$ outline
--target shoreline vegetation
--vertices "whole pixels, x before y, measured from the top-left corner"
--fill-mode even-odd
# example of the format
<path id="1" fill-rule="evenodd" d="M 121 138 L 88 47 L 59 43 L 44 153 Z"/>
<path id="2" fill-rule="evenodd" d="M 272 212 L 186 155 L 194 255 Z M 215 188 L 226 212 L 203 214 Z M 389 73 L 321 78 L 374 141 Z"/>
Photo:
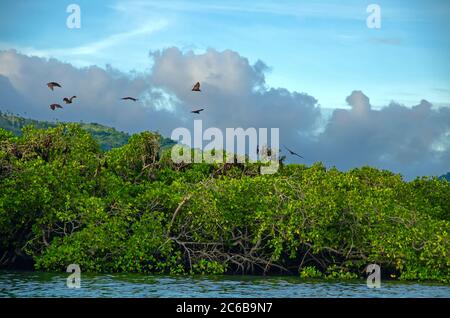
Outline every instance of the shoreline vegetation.
<path id="1" fill-rule="evenodd" d="M 19 136 L 0 128 L 0 268 L 14 268 L 24 267 L 42 271 L 65 271 L 69 264 L 79 264 L 83 272 L 127 272 L 165 274 L 211 274 L 298 275 L 303 278 L 348 279 L 366 278 L 366 265 L 375 263 L 382 267 L 382 278 L 400 280 L 450 282 L 450 185 L 446 180 L 424 177 L 407 183 L 398 174 L 365 166 L 345 172 L 316 163 L 311 166 L 281 163 L 279 171 L 272 175 L 259 175 L 260 163 L 206 164 L 175 164 L 170 159 L 170 147 L 162 147 L 166 140 L 157 133 L 144 132 L 130 136 L 124 145 L 103 151 L 94 137 L 79 124 L 59 124 L 45 129 L 25 126 Z"/>

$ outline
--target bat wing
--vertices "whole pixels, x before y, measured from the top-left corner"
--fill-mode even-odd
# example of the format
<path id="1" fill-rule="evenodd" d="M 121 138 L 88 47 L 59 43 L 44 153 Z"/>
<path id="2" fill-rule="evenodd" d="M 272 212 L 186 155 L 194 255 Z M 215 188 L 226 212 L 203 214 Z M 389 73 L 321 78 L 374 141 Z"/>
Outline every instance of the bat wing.
<path id="1" fill-rule="evenodd" d="M 53 111 L 54 110 L 57 108 L 62 108 L 62 106 L 58 104 L 51 104 L 50 107 Z"/>
<path id="2" fill-rule="evenodd" d="M 54 87 L 61 87 L 61 85 L 55 82 L 50 82 L 46 84 L 48 85 L 47 86 L 52 90 L 54 90 Z"/>
<path id="3" fill-rule="evenodd" d="M 293 151 L 288 148 L 285 146 L 284 146 L 286 150 L 289 150 L 287 151 L 291 154 L 293 154 Z"/>

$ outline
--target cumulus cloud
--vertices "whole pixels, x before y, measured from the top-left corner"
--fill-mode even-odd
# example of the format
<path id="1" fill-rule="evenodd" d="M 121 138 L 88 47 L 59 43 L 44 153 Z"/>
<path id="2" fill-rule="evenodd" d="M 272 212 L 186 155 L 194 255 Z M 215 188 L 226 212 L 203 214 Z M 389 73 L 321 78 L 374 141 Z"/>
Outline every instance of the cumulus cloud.
<path id="1" fill-rule="evenodd" d="M 373 109 L 370 104 L 369 98 L 360 91 L 354 91 L 347 99 L 347 103 L 352 107 L 348 110 L 340 109 L 335 110 L 324 131 L 319 135 L 317 139 L 306 142 L 305 147 L 314 154 L 314 159 L 323 161 L 329 165 L 335 165 L 342 169 L 346 169 L 363 165 L 371 165 L 400 172 L 410 178 L 419 175 L 438 175 L 450 170 L 450 108 L 440 108 L 434 109 L 429 102 L 423 100 L 416 106 L 408 107 L 393 102 L 389 105 L 378 110 Z"/>
<path id="2" fill-rule="evenodd" d="M 202 54 L 180 51 L 177 47 L 163 50 L 150 53 L 149 66 L 153 61 L 151 72 L 131 75 L 122 73 L 110 67 L 104 69 L 95 66 L 80 68 L 52 59 L 25 56 L 13 51 L 0 51 L 0 109 L 21 113 L 27 112 L 28 117 L 51 120 L 97 122 L 130 132 L 145 130 L 157 130 L 167 136 L 177 127 L 192 127 L 193 119 L 202 118 L 204 127 L 233 128 L 280 128 L 281 143 L 302 154 L 308 164 L 321 161 L 330 166 L 346 169 L 363 165 L 371 165 L 402 173 L 409 178 L 419 175 L 440 174 L 450 170 L 450 108 L 435 108 L 425 100 L 412 107 L 392 103 L 379 110 L 372 109 L 369 98 L 360 91 L 355 91 L 346 99 L 351 109 L 336 109 L 321 130 L 317 130 L 325 118 L 315 98 L 305 93 L 292 92 L 282 88 L 271 88 L 266 85 L 265 77 L 268 67 L 261 60 L 253 64 L 237 53 L 229 50 L 221 52 L 211 49 Z M 47 107 L 50 103 L 61 102 L 63 97 L 77 95 L 79 100 L 60 111 L 53 112 Z M 49 81 L 59 81 L 63 87 L 52 92 L 44 85 Z M 202 93 L 191 92 L 191 86 L 199 80 L 202 84 Z M 120 101 L 126 95 L 139 97 L 136 103 Z M 193 108 L 206 108 L 199 116 L 189 113 Z"/>
<path id="3" fill-rule="evenodd" d="M 113 126 L 119 129 L 131 132 L 152 129 L 157 122 L 169 121 L 174 123 L 177 119 L 165 110 L 155 112 L 139 103 L 125 102 L 119 99 L 124 96 L 140 96 L 149 88 L 148 78 L 141 76 L 131 77 L 109 67 L 105 69 L 94 66 L 78 69 L 67 63 L 62 63 L 57 60 L 24 56 L 12 50 L 0 52 L 0 105 L 1 109 L 24 115 L 25 110 L 28 117 L 49 120 L 96 122 Z M 52 112 L 48 106 L 52 103 L 62 103 L 63 97 L 77 95 L 76 103 L 65 106 L 63 110 Z M 62 85 L 61 89 L 57 88 L 52 92 L 45 84 L 50 81 L 56 81 Z M 25 109 L 22 105 L 26 105 Z"/>
<path id="4" fill-rule="evenodd" d="M 255 127 L 278 128 L 283 126 L 282 136 L 297 135 L 299 133 L 308 134 L 315 128 L 320 117 L 320 111 L 316 99 L 309 95 L 292 92 L 282 88 L 276 89 L 266 87 L 264 73 L 268 68 L 263 62 L 259 61 L 252 66 L 247 59 L 232 51 L 219 52 L 210 49 L 204 54 L 196 55 L 191 52 L 183 53 L 178 48 L 171 48 L 160 52 L 152 53 L 154 64 L 150 80 L 153 86 L 162 88 L 179 99 L 178 112 L 192 118 L 189 112 L 194 108 L 206 108 L 201 117 L 205 126 L 212 126 L 224 129 L 228 127 Z M 194 93 L 190 90 L 191 86 L 198 81 L 202 82 L 202 93 Z"/>
<path id="5" fill-rule="evenodd" d="M 204 54 L 196 55 L 192 52 L 182 53 L 178 48 L 170 48 L 165 50 L 151 53 L 153 64 L 152 72 L 131 77 L 111 68 L 104 69 L 94 66 L 83 68 L 76 68 L 69 64 L 52 59 L 25 56 L 13 51 L 0 52 L 0 75 L 5 77 L 13 86 L 8 88 L 27 101 L 28 114 L 42 119 L 52 119 L 56 116 L 60 120 L 92 121 L 112 125 L 121 129 L 133 132 L 147 129 L 158 130 L 167 135 L 175 128 L 182 126 L 191 127 L 193 116 L 190 112 L 193 108 L 206 108 L 201 117 L 205 127 L 213 126 L 223 129 L 227 127 L 284 127 L 285 135 L 302 133 L 307 134 L 315 127 L 320 116 L 320 110 L 315 99 L 311 96 L 281 89 L 266 88 L 264 73 L 268 67 L 260 60 L 254 65 L 237 53 L 230 51 L 218 52 L 211 49 Z M 76 103 L 68 106 L 62 111 L 52 112 L 47 108 L 50 103 L 61 101 L 63 97 L 74 95 L 79 97 Z M 2 95 L 0 102 L 4 109 L 15 109 L 17 101 Z M 49 81 L 57 81 L 64 87 L 51 92 L 44 84 Z M 126 95 L 140 97 L 139 103 L 125 103 L 119 98 Z M 197 80 L 202 83 L 202 93 L 193 93 L 190 88 Z"/>

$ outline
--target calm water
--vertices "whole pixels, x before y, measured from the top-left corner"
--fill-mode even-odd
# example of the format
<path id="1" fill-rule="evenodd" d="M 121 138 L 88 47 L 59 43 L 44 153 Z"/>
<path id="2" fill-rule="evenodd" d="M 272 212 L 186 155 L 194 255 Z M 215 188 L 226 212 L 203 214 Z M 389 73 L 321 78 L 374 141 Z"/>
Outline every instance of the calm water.
<path id="1" fill-rule="evenodd" d="M 382 282 L 381 289 L 370 289 L 366 286 L 365 281 L 345 282 L 313 281 L 305 281 L 295 277 L 268 277 L 234 276 L 199 277 L 200 278 L 186 277 L 156 276 L 133 274 L 97 275 L 89 274 L 81 274 L 81 289 L 70 289 L 66 287 L 66 280 L 69 274 L 63 274 L 32 272 L 0 272 L 0 297 L 245 297 L 291 297 L 389 297 L 450 297 L 450 286 L 446 285 L 389 282 Z"/>

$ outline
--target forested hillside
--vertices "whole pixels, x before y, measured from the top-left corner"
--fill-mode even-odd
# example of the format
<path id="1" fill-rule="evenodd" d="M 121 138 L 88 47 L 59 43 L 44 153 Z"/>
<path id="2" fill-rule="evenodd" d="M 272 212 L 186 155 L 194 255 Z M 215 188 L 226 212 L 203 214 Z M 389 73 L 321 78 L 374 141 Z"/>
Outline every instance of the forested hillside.
<path id="1" fill-rule="evenodd" d="M 450 182 L 450 172 L 448 172 L 448 173 L 440 177 L 442 179 L 444 179 Z"/>
<path id="2" fill-rule="evenodd" d="M 101 149 L 105 151 L 113 148 L 120 147 L 126 144 L 130 136 L 130 135 L 124 132 L 118 131 L 116 129 L 95 123 L 80 123 L 80 126 L 91 134 L 98 143 Z M 21 130 L 24 126 L 30 125 L 36 128 L 40 128 L 44 129 L 52 127 L 56 127 L 58 123 L 46 121 L 41 121 L 25 118 L 15 115 L 0 112 L 0 128 L 10 131 L 17 136 L 21 135 Z M 168 138 L 162 138 L 161 141 L 163 147 L 169 146 L 175 143 Z"/>

